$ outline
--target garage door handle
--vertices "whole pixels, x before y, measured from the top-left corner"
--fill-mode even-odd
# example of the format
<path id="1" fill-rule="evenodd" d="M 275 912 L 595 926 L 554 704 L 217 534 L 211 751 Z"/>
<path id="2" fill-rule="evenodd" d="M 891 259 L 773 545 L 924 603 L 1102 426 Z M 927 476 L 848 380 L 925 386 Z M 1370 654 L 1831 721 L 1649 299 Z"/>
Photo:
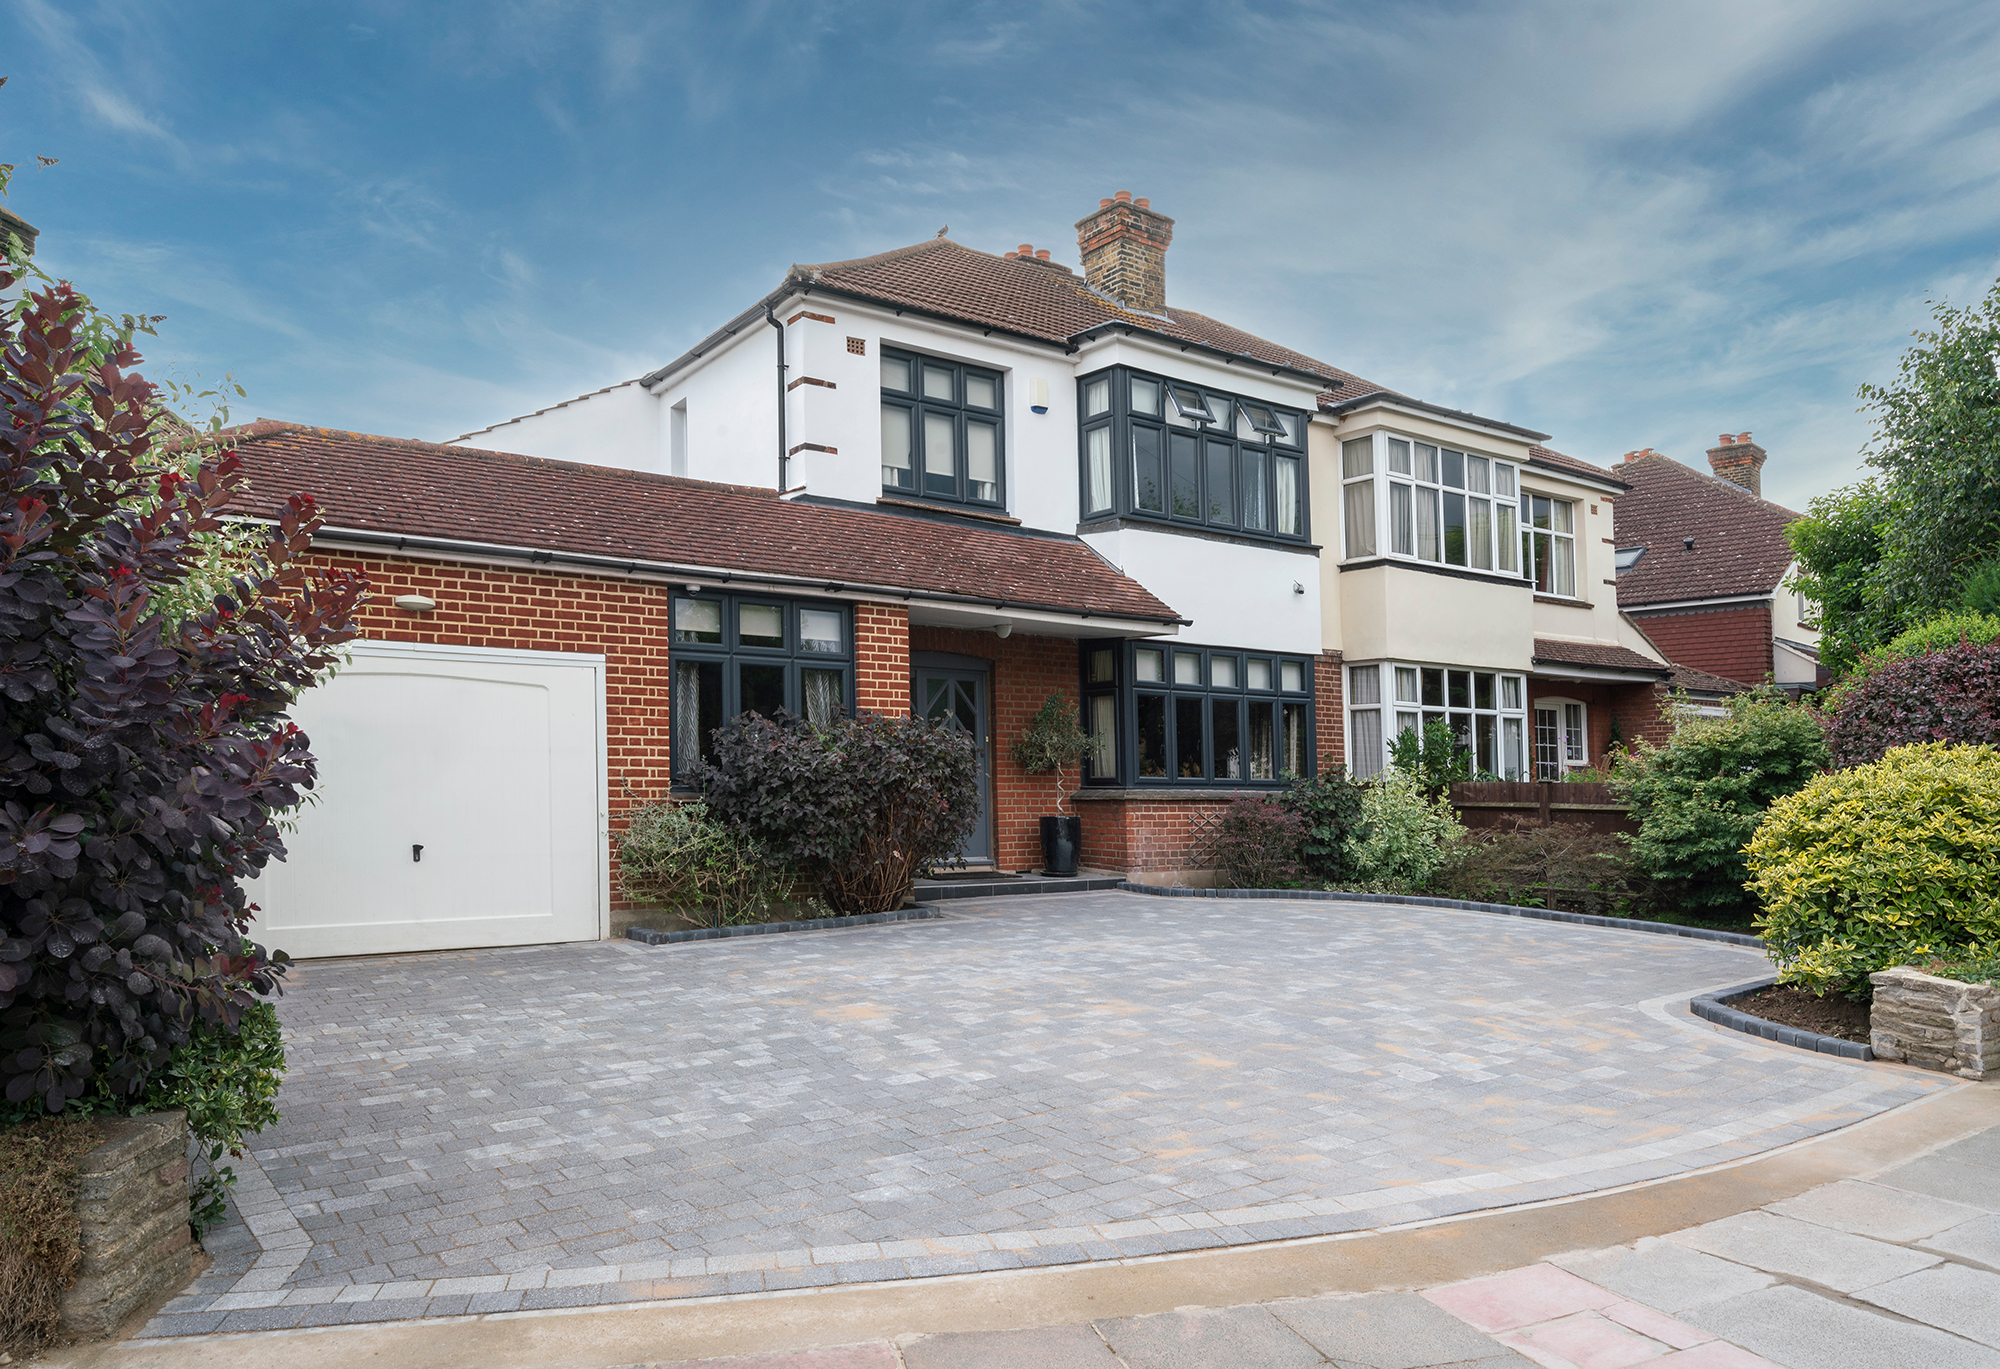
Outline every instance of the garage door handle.
<path id="1" fill-rule="evenodd" d="M 413 862 L 421 862 L 421 854 L 424 848 L 423 844 L 413 844 L 411 848 Z"/>

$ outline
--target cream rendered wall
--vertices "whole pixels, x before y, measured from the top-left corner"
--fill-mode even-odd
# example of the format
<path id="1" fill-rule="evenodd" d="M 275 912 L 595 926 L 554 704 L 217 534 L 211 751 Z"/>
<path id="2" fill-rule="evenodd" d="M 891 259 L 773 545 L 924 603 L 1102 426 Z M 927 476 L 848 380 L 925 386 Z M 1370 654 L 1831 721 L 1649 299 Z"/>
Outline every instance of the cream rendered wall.
<path id="1" fill-rule="evenodd" d="M 582 396 L 538 413 L 522 416 L 460 439 L 454 445 L 561 460 L 662 472 L 667 471 L 667 455 L 659 401 L 634 380 L 593 394 Z"/>
<path id="2" fill-rule="evenodd" d="M 1231 542 L 1202 536 L 1128 526 L 1084 535 L 1084 540 L 1109 562 L 1142 584 L 1192 623 L 1179 630 L 1179 639 L 1205 645 L 1317 655 L 1321 649 L 1318 559 L 1309 551 Z"/>
<path id="3" fill-rule="evenodd" d="M 1403 564 L 1385 563 L 1336 574 L 1343 636 L 1336 644 L 1349 661 L 1394 660 L 1516 671 L 1529 670 L 1533 636 L 1532 595 L 1526 586 L 1498 581 L 1473 580 L 1433 573 Z"/>

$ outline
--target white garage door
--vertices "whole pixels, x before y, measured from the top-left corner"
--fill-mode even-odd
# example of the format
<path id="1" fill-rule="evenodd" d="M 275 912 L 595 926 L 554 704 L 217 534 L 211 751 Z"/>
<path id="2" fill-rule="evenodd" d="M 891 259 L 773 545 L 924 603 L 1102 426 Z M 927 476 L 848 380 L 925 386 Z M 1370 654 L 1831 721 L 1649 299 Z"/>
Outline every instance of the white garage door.
<path id="1" fill-rule="evenodd" d="M 290 856 L 248 887 L 250 899 L 263 907 L 252 934 L 298 958 L 587 940 L 606 934 L 602 656 L 356 642 L 351 662 L 329 683 L 303 695 L 293 712 L 319 760 L 318 802 L 297 812 L 297 830 L 285 837 Z"/>

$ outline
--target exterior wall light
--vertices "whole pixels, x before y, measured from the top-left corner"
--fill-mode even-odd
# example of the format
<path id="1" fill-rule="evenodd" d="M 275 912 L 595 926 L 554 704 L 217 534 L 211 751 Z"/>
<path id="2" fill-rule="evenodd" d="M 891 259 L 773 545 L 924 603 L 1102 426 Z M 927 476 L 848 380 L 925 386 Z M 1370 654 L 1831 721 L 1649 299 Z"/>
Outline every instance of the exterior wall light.
<path id="1" fill-rule="evenodd" d="M 437 601 L 422 595 L 410 594 L 398 596 L 393 601 L 396 608 L 405 612 L 416 614 L 431 612 L 437 608 Z"/>
<path id="2" fill-rule="evenodd" d="M 996 636 L 1003 639 L 1009 637 L 1014 627 L 1011 623 L 1003 623 L 995 626 L 993 630 Z"/>
<path id="3" fill-rule="evenodd" d="M 1292 587 L 1294 594 L 1304 595 L 1306 589 L 1300 581 L 1294 580 Z"/>

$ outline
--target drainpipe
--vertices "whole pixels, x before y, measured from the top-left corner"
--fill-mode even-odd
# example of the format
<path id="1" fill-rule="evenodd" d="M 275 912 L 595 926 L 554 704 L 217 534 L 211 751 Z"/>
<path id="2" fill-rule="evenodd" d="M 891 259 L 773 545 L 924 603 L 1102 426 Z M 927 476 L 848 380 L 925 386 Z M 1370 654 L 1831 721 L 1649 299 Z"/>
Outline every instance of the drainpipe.
<path id="1" fill-rule="evenodd" d="M 786 411 L 787 400 L 786 381 L 787 366 L 784 324 L 778 319 L 772 307 L 766 306 L 766 322 L 776 330 L 777 350 L 777 391 L 778 475 L 777 490 L 781 495 L 788 488 L 788 461 Z"/>

